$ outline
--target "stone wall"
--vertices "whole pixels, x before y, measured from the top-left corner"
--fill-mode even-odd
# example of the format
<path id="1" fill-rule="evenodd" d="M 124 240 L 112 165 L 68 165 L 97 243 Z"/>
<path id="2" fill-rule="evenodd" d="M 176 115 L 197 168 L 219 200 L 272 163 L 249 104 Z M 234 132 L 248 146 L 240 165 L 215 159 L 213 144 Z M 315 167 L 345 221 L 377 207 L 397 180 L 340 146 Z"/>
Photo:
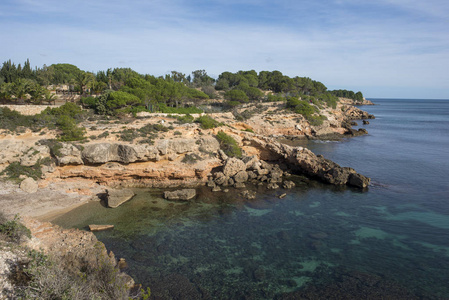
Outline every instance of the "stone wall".
<path id="1" fill-rule="evenodd" d="M 52 108 L 56 106 L 42 105 L 0 105 L 0 109 L 2 107 L 6 107 L 12 110 L 13 110 L 17 111 L 23 115 L 33 115 L 41 113 L 44 110 L 48 107 Z"/>

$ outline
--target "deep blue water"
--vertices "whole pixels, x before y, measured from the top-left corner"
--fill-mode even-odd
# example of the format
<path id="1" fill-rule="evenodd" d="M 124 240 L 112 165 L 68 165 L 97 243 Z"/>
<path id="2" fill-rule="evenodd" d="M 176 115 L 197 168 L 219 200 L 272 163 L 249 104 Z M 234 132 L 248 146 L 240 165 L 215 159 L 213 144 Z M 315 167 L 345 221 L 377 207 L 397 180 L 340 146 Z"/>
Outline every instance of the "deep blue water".
<path id="1" fill-rule="evenodd" d="M 125 257 L 129 266 L 127 270 L 137 281 L 152 288 L 153 296 L 165 299 L 292 299 L 326 299 L 330 298 L 353 299 L 371 298 L 408 299 L 416 298 L 449 299 L 449 183 L 447 175 L 449 168 L 449 100 L 372 99 L 378 105 L 361 107 L 377 117 L 367 125 L 361 125 L 369 131 L 368 135 L 335 142 L 310 141 L 308 148 L 344 166 L 351 166 L 359 172 L 372 178 L 372 184 L 367 192 L 346 188 L 341 189 L 321 184 L 299 185 L 295 190 L 266 191 L 262 186 L 257 200 L 245 202 L 237 193 L 225 194 L 213 194 L 204 190 L 199 198 L 189 204 L 171 203 L 161 199 L 161 190 L 142 190 L 133 200 L 114 210 L 103 208 L 98 202 L 85 206 L 55 221 L 66 226 L 83 227 L 90 223 L 111 223 L 116 225 L 115 230 L 96 234 L 118 257 Z M 277 196 L 286 191 L 288 196 L 281 200 Z"/>

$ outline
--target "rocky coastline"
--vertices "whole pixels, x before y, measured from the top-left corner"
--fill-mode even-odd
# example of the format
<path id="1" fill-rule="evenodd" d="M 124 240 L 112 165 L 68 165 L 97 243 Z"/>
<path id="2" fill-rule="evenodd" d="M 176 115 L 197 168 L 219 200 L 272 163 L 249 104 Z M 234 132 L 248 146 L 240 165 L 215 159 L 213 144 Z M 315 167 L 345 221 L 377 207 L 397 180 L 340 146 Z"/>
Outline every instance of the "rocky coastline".
<path id="1" fill-rule="evenodd" d="M 24 167 L 40 167 L 39 178 L 21 177 L 21 185 L 0 181 L 3 188 L 0 195 L 3 213 L 10 217 L 18 213 L 25 217 L 25 224 L 32 232 L 32 247 L 39 247 L 55 253 L 65 247 L 74 248 L 68 244 L 85 240 L 90 242 L 77 243 L 81 249 L 91 249 L 97 242 L 92 233 L 61 229 L 50 224 L 41 222 L 89 201 L 100 201 L 106 199 L 109 207 L 116 207 L 133 197 L 125 188 L 142 187 L 154 187 L 170 189 L 191 189 L 166 196 L 179 201 L 187 201 L 194 196 L 194 187 L 206 186 L 214 192 L 225 193 L 231 188 L 239 189 L 246 198 L 256 197 L 245 188 L 249 185 L 265 185 L 267 189 L 292 188 L 296 185 L 289 177 L 293 174 L 300 175 L 329 184 L 364 189 L 368 188 L 370 179 L 351 168 L 341 166 L 303 147 L 291 146 L 278 141 L 282 139 L 334 139 L 362 135 L 368 133 L 364 128 L 357 130 L 352 128 L 354 120 L 367 120 L 375 117 L 343 101 L 334 109 L 325 109 L 320 112 L 327 118 L 321 125 L 313 126 L 303 116 L 281 110 L 279 104 L 272 103 L 242 107 L 237 113 L 217 113 L 212 116 L 222 125 L 212 129 L 203 129 L 196 123 L 179 124 L 175 116 L 141 114 L 134 120 L 119 124 L 100 124 L 87 121 L 84 126 L 92 138 L 82 143 L 54 142 L 55 133 L 49 132 L 43 136 L 29 131 L 20 134 L 0 133 L 0 172 L 14 163 Z M 170 129 L 158 133 L 150 143 L 121 140 L 119 128 L 136 130 L 149 124 L 156 124 Z M 228 156 L 216 136 L 221 131 L 234 139 L 242 151 L 242 157 Z M 112 253 L 108 254 L 111 264 L 118 264 Z M 252 114 L 243 119 L 238 116 L 248 110 Z M 88 253 L 76 252 L 81 260 Z"/>

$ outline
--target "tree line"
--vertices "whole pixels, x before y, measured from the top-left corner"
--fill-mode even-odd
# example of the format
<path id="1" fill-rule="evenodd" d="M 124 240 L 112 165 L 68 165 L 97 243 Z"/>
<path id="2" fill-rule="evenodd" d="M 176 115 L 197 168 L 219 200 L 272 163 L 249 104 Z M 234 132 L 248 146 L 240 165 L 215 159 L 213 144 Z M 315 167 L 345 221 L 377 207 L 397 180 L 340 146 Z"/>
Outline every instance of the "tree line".
<path id="1" fill-rule="evenodd" d="M 103 114 L 129 113 L 144 110 L 173 112 L 177 109 L 190 109 L 190 112 L 198 112 L 197 104 L 204 100 L 217 98 L 219 92 L 226 101 L 223 105 L 231 108 L 248 102 L 259 101 L 286 101 L 290 97 L 295 97 L 319 105 L 326 105 L 335 108 L 339 96 L 363 101 L 363 93 L 344 90 L 329 91 L 324 84 L 306 77 L 290 77 L 283 74 L 279 71 L 262 71 L 258 73 L 254 70 L 222 73 L 215 79 L 208 75 L 205 70 L 196 70 L 187 75 L 181 72 L 173 71 L 169 74 L 157 77 L 149 74 L 140 74 L 129 68 L 111 68 L 104 71 L 92 72 L 84 71 L 71 64 L 55 64 L 32 69 L 28 58 L 23 65 L 17 65 L 9 60 L 4 62 L 0 71 L 0 100 L 12 102 L 26 102 L 38 104 L 54 101 L 54 95 L 49 91 L 49 86 L 68 85 L 71 91 L 82 95 L 81 104 Z"/>

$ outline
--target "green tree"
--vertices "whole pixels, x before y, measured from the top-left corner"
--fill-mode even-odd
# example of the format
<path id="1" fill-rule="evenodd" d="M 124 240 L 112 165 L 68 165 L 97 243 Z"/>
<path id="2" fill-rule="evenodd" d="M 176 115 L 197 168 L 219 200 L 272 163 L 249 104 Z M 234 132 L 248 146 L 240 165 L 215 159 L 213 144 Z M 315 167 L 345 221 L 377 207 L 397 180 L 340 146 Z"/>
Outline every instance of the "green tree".
<path id="1" fill-rule="evenodd" d="M 249 99 L 245 92 L 241 90 L 236 89 L 228 91 L 224 95 L 225 99 L 232 101 L 237 101 L 241 103 L 246 103 L 250 100 Z"/>
<path id="2" fill-rule="evenodd" d="M 38 83 L 35 82 L 30 86 L 29 93 L 31 97 L 31 101 L 35 104 L 41 104 L 45 96 L 46 91 L 48 91 L 47 89 L 38 84 Z"/>
<path id="3" fill-rule="evenodd" d="M 204 70 L 197 70 L 192 72 L 193 78 L 193 83 L 195 87 L 200 87 L 210 85 L 212 85 L 215 81 L 212 77 L 208 76 L 206 71 Z"/>

